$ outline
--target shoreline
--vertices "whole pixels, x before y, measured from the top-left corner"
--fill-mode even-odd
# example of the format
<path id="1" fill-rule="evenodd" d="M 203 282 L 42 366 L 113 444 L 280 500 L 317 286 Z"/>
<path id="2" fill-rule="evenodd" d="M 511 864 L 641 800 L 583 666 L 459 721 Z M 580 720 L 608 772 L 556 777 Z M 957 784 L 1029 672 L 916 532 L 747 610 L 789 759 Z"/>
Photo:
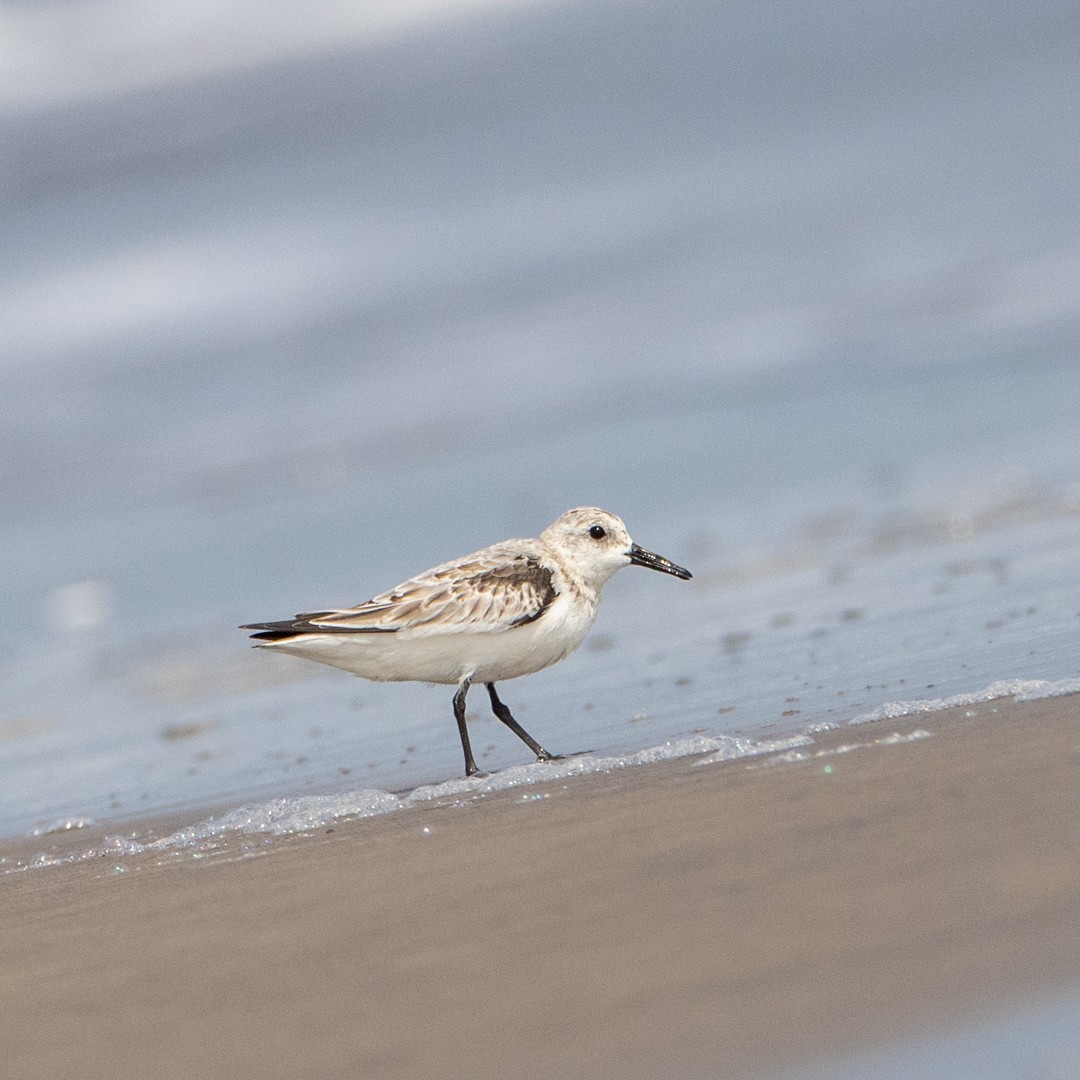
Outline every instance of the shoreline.
<path id="1" fill-rule="evenodd" d="M 0 977 L 0 1010 L 11 1066 L 19 1076 L 114 1075 L 275 1077 L 576 1074 L 752 1076 L 819 1062 L 1080 986 L 1080 869 L 1074 856 L 1080 809 L 1074 793 L 1080 757 L 1080 695 L 1023 702 L 1004 699 L 824 731 L 804 750 L 705 764 L 692 757 L 495 792 L 475 800 L 442 800 L 374 818 L 339 821 L 308 835 L 233 838 L 214 851 L 128 856 L 121 874 L 105 859 L 3 876 L 6 962 Z M 1 851 L 87 845 L 82 832 L 0 845 Z"/>
<path id="2" fill-rule="evenodd" d="M 1009 699 L 1013 704 L 1080 694 L 1080 678 L 1052 680 L 1014 678 L 992 682 L 980 690 L 960 692 L 945 698 L 887 702 L 846 722 L 756 733 L 689 734 L 637 750 L 605 754 L 586 750 L 554 759 L 541 770 L 536 763 L 509 764 L 472 780 L 457 778 L 421 781 L 411 786 L 279 791 L 281 787 L 265 784 L 261 790 L 221 798 L 125 812 L 102 820 L 87 820 L 76 814 L 50 828 L 28 833 L 0 834 L 0 875 L 55 867 L 105 856 L 111 844 L 118 859 L 146 853 L 144 849 L 199 848 L 204 852 L 224 845 L 232 832 L 269 833 L 275 840 L 291 833 L 307 833 L 338 822 L 362 820 L 401 810 L 428 809 L 448 799 L 474 800 L 508 789 L 526 790 L 549 782 L 568 781 L 687 758 L 701 764 L 714 757 L 718 763 L 767 756 L 773 764 L 836 753 L 837 739 L 844 743 L 843 753 L 862 746 L 855 733 L 878 722 L 905 724 L 918 718 Z"/>

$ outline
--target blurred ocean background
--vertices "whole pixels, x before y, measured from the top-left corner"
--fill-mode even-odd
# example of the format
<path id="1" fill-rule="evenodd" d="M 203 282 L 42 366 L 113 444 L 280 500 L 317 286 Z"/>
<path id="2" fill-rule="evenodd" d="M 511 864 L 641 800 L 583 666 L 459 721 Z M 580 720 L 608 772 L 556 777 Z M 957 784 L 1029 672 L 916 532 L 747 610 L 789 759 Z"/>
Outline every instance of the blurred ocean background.
<path id="1" fill-rule="evenodd" d="M 0 835 L 280 795 L 410 786 L 460 775 L 449 688 L 370 684 L 290 658 L 253 653 L 237 624 L 363 600 L 430 565 L 510 536 L 533 536 L 568 506 L 593 503 L 623 515 L 637 541 L 694 570 L 691 584 L 628 569 L 611 583 L 592 639 L 568 662 L 501 689 L 523 724 L 550 749 L 626 753 L 699 734 L 757 740 L 853 720 L 892 704 L 970 694 L 1007 680 L 1066 682 L 1080 674 L 1080 7 L 1050 0 L 915 0 L 901 7 L 848 0 L 341 3 L 10 0 L 0 5 L 0 582 Z M 523 748 L 474 700 L 473 743 L 491 770 L 523 761 Z"/>

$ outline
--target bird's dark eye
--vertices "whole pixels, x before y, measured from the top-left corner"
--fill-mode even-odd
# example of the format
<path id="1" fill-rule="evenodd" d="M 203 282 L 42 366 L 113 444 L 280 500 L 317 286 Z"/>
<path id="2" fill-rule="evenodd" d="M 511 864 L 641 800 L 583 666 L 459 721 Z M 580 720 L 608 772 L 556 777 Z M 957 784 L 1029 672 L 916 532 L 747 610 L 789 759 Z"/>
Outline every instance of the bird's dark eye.
<path id="1" fill-rule="evenodd" d="M 597 540 L 603 539 L 606 535 L 605 529 L 599 525 L 594 525 L 588 530 L 591 537 Z"/>

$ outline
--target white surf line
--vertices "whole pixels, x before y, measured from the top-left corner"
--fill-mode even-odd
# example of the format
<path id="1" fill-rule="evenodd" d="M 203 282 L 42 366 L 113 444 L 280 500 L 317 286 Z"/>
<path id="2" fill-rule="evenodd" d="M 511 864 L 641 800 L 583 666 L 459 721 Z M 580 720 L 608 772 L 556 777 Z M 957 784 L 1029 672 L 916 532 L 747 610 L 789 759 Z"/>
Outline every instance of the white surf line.
<path id="1" fill-rule="evenodd" d="M 1080 679 L 1071 678 L 1057 681 L 1013 679 L 996 681 L 981 690 L 934 699 L 921 699 L 885 703 L 867 713 L 855 717 L 848 723 L 855 725 L 886 719 L 895 719 L 957 707 L 982 703 L 1007 697 L 1011 697 L 1018 701 L 1031 701 L 1080 693 Z"/>
<path id="2" fill-rule="evenodd" d="M 763 740 L 723 735 L 713 736 L 698 735 L 664 743 L 625 755 L 598 757 L 587 754 L 571 758 L 514 766 L 487 776 L 424 785 L 402 795 L 379 789 L 362 789 L 335 794 L 286 797 L 241 807 L 184 828 L 157 840 L 145 842 L 117 835 L 109 836 L 95 847 L 54 856 L 42 851 L 23 865 L 12 867 L 6 872 L 61 866 L 104 858 L 119 859 L 153 853 L 188 850 L 212 851 L 237 835 L 285 836 L 313 831 L 346 819 L 364 819 L 447 800 L 465 801 L 496 792 L 707 753 L 712 761 L 729 760 L 790 750 L 813 743 L 809 735 Z"/>

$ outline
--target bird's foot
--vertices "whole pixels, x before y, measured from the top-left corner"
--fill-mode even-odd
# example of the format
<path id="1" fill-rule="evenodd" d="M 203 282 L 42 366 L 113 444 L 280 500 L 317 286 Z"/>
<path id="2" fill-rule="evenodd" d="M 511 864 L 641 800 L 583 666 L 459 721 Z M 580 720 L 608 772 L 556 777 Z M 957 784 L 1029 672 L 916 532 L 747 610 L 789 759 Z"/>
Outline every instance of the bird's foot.
<path id="1" fill-rule="evenodd" d="M 545 751 L 537 755 L 536 762 L 553 761 L 563 761 L 593 753 L 589 750 L 579 751 L 566 754 L 552 754 Z"/>

